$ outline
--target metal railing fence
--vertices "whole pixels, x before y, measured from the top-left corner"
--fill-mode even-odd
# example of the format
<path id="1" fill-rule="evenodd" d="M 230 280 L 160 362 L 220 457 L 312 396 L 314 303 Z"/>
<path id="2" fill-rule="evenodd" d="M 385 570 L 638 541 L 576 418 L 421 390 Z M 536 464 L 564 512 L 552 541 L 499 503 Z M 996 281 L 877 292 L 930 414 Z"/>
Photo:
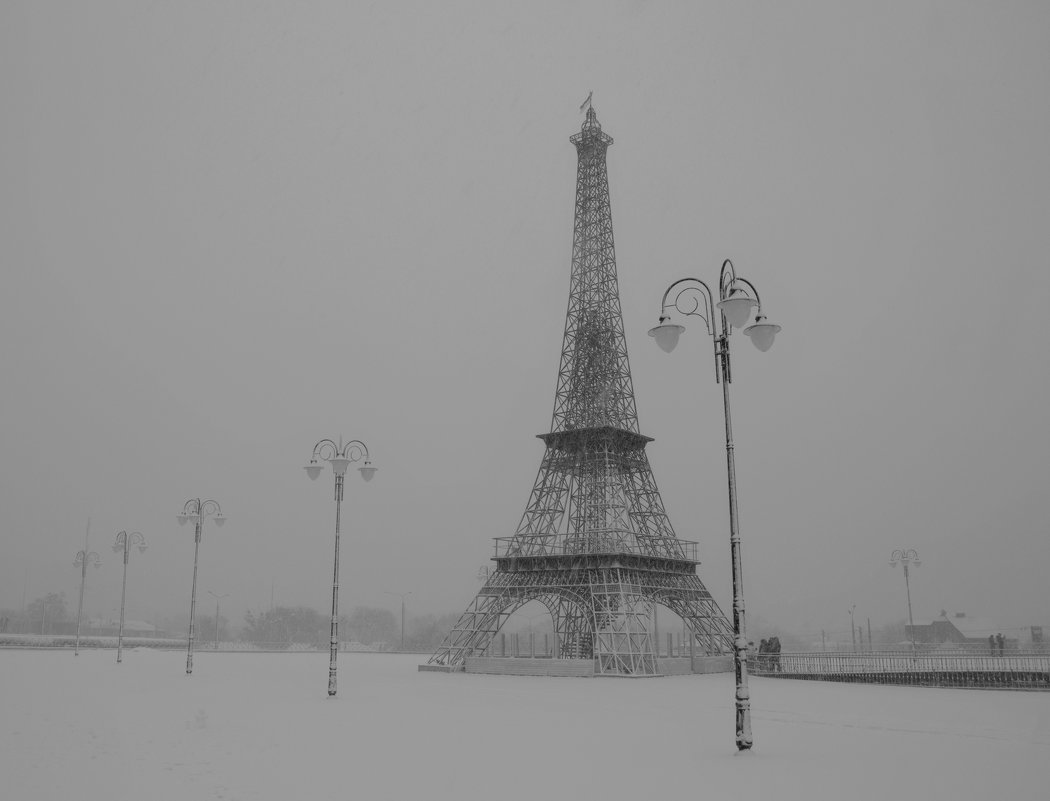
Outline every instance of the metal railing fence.
<path id="1" fill-rule="evenodd" d="M 755 676 L 830 681 L 940 687 L 1050 690 L 1050 655 L 1042 653 L 1015 653 L 1003 656 L 963 654 L 941 654 L 877 651 L 865 653 L 805 653 L 749 654 L 748 661 L 750 673 Z"/>

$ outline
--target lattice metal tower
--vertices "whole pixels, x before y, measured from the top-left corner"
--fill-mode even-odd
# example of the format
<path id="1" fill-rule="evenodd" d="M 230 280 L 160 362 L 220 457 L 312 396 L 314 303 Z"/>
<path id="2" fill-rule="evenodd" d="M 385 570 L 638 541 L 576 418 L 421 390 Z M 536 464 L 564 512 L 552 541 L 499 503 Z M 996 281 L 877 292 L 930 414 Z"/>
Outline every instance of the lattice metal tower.
<path id="1" fill-rule="evenodd" d="M 570 138 L 578 153 L 574 234 L 569 301 L 551 430 L 540 437 L 547 447 L 526 509 L 514 537 L 495 538 L 495 569 L 429 663 L 453 667 L 487 651 L 500 628 L 517 609 L 531 601 L 543 602 L 553 617 L 556 657 L 594 659 L 597 674 L 656 675 L 655 638 L 650 628 L 656 602 L 680 615 L 705 653 L 730 653 L 733 635 L 728 621 L 698 577 L 696 543 L 678 539 L 665 511 L 644 449 L 651 438 L 640 434 L 619 298 L 606 160 L 612 138 L 603 132 L 591 106 L 579 133 Z"/>

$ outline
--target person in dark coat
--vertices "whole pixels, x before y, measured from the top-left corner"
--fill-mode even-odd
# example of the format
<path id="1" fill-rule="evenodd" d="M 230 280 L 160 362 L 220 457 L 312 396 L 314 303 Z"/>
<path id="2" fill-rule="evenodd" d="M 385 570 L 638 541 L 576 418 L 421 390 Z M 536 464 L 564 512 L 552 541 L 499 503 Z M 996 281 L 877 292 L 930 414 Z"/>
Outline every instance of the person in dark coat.
<path id="1" fill-rule="evenodd" d="M 994 656 L 996 653 L 996 641 L 994 635 L 989 635 L 988 640 L 989 645 L 990 655 Z"/>
<path id="2" fill-rule="evenodd" d="M 1000 656 L 1004 656 L 1004 649 L 1005 639 L 1001 632 L 996 635 L 996 639 L 998 646 Z"/>

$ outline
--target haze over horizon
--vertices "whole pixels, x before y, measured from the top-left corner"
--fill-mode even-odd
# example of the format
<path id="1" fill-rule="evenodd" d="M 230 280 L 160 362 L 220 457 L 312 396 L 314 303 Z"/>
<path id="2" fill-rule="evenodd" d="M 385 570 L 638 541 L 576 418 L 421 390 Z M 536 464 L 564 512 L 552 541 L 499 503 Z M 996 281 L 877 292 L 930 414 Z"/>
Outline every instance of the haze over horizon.
<path id="1" fill-rule="evenodd" d="M 109 616 L 120 601 L 120 557 L 108 550 L 118 530 L 142 531 L 151 547 L 128 570 L 128 616 L 149 619 L 188 612 L 194 538 L 174 517 L 189 497 L 218 499 L 230 523 L 204 526 L 198 592 L 228 593 L 222 612 L 234 622 L 274 602 L 325 609 L 331 600 L 332 473 L 310 483 L 301 469 L 319 438 L 363 438 L 380 468 L 373 482 L 347 481 L 339 606 L 400 607 L 392 592 L 411 592 L 409 615 L 459 613 L 472 598 L 496 537 L 512 535 L 526 504 L 550 422 L 568 291 L 579 105 L 592 89 L 599 121 L 610 136 L 609 173 L 621 297 L 640 420 L 657 483 L 679 537 L 700 542 L 700 576 L 728 615 L 731 595 L 721 390 L 699 320 L 669 356 L 648 341 L 665 287 L 687 274 L 715 282 L 724 257 L 760 289 L 765 313 L 784 328 L 768 354 L 734 336 L 732 396 L 748 615 L 796 631 L 849 637 L 849 606 L 877 627 L 906 618 L 904 578 L 887 563 L 894 548 L 917 548 L 923 562 L 910 581 L 916 621 L 959 610 L 1007 628 L 1050 624 L 1050 543 L 1043 500 L 1048 470 L 1050 359 L 1042 333 L 1050 247 L 1049 6 L 1028 2 L 754 5 L 599 3 L 301 5 L 10 3 L 0 6 L 0 91 L 9 124 L 0 128 L 0 366 L 4 378 L 0 447 L 0 609 L 62 590 L 75 606 L 86 521 L 104 566 L 88 575 L 84 614 Z"/>

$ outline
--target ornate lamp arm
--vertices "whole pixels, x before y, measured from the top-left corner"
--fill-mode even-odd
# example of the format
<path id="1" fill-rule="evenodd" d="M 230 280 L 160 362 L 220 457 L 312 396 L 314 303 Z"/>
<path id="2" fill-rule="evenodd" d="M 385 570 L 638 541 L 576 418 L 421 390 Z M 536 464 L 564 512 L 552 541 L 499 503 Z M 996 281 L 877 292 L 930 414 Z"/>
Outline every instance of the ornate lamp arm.
<path id="1" fill-rule="evenodd" d="M 334 458 L 346 458 L 351 463 L 371 458 L 367 447 L 361 440 L 351 440 L 344 445 L 341 438 L 339 444 L 330 439 L 323 439 L 316 444 L 313 453 L 312 459 L 322 459 L 328 461 Z"/>
<path id="2" fill-rule="evenodd" d="M 721 357 L 718 338 L 715 325 L 715 311 L 713 295 L 705 281 L 691 277 L 678 280 L 671 284 L 664 293 L 661 303 L 659 325 L 650 331 L 650 335 L 654 336 L 660 343 L 662 338 L 668 342 L 660 346 L 669 351 L 677 344 L 677 339 L 684 328 L 670 322 L 670 316 L 666 313 L 671 307 L 684 316 L 697 316 L 704 320 L 708 333 L 712 337 L 714 349 L 716 383 L 719 379 L 719 368 Z M 677 287 L 678 289 L 672 302 L 667 301 Z M 723 337 L 725 329 L 725 322 L 723 318 Z M 666 332 L 661 337 L 661 331 Z"/>

